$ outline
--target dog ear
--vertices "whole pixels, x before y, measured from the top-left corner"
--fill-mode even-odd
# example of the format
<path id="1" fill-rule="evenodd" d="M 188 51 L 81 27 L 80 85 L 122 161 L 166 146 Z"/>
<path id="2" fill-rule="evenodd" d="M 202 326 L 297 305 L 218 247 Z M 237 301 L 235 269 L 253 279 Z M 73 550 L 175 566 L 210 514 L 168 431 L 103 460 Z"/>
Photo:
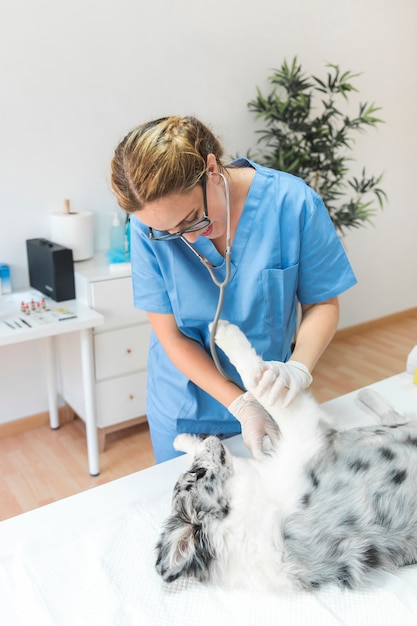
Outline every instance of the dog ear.
<path id="1" fill-rule="evenodd" d="M 213 552 L 206 534 L 202 532 L 201 526 L 184 521 L 179 515 L 169 517 L 164 530 L 156 546 L 157 553 L 156 568 L 164 581 L 170 583 L 183 576 L 194 578 L 201 582 L 208 580 L 210 564 L 213 558 Z"/>

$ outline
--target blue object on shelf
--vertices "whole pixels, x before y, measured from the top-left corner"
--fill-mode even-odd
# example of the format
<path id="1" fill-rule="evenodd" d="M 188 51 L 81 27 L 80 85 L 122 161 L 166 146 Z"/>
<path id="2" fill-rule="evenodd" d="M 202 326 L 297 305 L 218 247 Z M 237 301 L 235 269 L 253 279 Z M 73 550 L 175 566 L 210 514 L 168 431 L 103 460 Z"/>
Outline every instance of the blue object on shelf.
<path id="1" fill-rule="evenodd" d="M 112 224 L 110 231 L 110 250 L 119 250 L 124 251 L 125 247 L 125 230 L 123 226 L 120 221 L 118 214 L 114 213 Z"/>
<path id="2" fill-rule="evenodd" d="M 0 263 L 0 294 L 6 294 L 11 293 L 12 289 L 11 287 L 10 270 L 9 265 Z"/>
<path id="3" fill-rule="evenodd" d="M 121 223 L 118 214 L 114 212 L 114 215 L 110 232 L 110 249 L 105 253 L 111 264 L 118 263 L 125 263 L 130 261 L 130 220 L 128 215 L 127 217 L 125 226 Z"/>

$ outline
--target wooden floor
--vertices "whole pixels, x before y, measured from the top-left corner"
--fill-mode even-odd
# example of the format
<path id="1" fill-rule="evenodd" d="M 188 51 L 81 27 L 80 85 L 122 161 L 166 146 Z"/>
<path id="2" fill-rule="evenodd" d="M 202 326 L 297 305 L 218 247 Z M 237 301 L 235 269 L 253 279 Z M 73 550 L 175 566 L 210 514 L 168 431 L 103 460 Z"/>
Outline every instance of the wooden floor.
<path id="1" fill-rule="evenodd" d="M 106 450 L 100 455 L 101 473 L 97 478 L 88 475 L 85 434 L 82 422 L 77 419 L 52 432 L 47 425 L 16 435 L 11 435 L 0 439 L 0 520 L 10 517 L 126 475 L 152 465 L 154 461 L 147 424 L 143 424 L 107 435 Z M 320 403 L 405 370 L 407 356 L 413 346 L 417 344 L 417 315 L 414 310 L 400 319 L 386 321 L 383 325 L 351 334 L 341 333 L 333 340 L 314 371 L 313 393 Z"/>

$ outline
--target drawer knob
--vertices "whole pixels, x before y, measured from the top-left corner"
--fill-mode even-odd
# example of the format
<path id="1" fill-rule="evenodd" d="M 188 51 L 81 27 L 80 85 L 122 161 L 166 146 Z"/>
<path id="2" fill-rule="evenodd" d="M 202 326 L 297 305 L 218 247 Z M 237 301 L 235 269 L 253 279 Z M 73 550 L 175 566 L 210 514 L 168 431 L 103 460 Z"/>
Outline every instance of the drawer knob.
<path id="1" fill-rule="evenodd" d="M 126 349 L 127 354 L 131 354 L 132 350 L 129 348 Z"/>
<path id="2" fill-rule="evenodd" d="M 130 394 L 129 397 L 130 400 L 133 400 L 134 399 L 134 395 L 132 394 Z"/>

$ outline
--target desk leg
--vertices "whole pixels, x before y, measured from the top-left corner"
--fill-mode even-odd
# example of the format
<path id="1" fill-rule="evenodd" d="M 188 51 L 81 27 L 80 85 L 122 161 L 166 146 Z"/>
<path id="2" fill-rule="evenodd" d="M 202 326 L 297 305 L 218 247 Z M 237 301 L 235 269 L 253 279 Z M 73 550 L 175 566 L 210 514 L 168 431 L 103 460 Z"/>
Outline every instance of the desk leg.
<path id="1" fill-rule="evenodd" d="M 90 475 L 96 476 L 100 473 L 99 462 L 99 457 L 98 438 L 95 413 L 95 399 L 94 376 L 93 358 L 92 329 L 85 329 L 80 331 L 82 367 L 85 402 L 85 419 L 89 469 Z"/>
<path id="2" fill-rule="evenodd" d="M 50 424 L 51 429 L 58 429 L 60 425 L 59 421 L 58 406 L 57 393 L 56 370 L 54 339 L 52 336 L 44 339 L 46 357 L 47 379 L 47 386 L 49 410 Z"/>

